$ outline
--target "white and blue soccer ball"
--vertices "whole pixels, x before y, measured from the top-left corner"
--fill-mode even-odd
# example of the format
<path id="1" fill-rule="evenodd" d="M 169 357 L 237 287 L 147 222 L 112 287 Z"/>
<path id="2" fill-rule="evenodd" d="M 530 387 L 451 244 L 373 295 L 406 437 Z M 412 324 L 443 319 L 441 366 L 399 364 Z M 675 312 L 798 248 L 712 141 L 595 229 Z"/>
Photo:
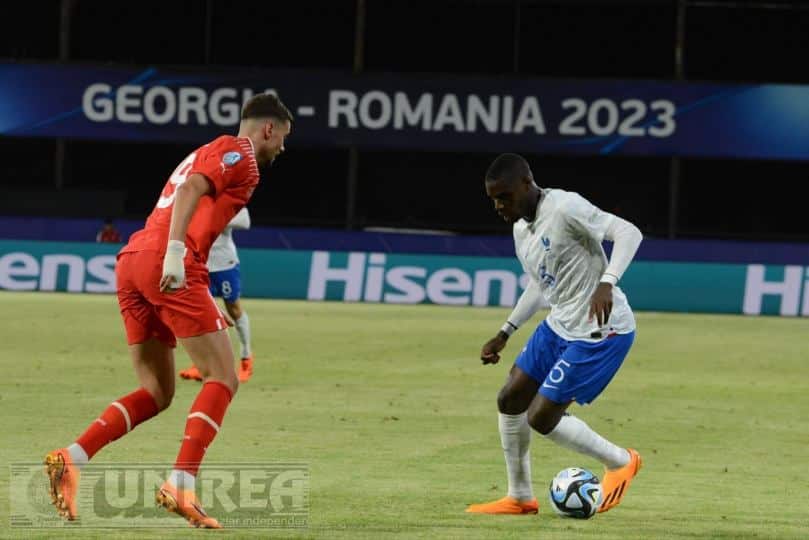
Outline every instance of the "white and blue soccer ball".
<path id="1" fill-rule="evenodd" d="M 563 470 L 556 475 L 551 483 L 549 491 L 551 505 L 557 514 L 561 516 L 582 519 L 588 519 L 595 514 L 603 499 L 603 490 L 598 478 L 591 472 L 583 468 L 571 467 Z"/>

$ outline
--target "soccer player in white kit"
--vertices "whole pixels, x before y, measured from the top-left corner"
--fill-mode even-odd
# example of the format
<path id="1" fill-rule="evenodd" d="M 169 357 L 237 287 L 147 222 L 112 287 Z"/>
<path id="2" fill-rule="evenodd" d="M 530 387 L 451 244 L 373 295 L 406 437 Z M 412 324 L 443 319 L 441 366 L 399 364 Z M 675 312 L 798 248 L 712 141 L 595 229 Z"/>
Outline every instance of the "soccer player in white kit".
<path id="1" fill-rule="evenodd" d="M 551 305 L 550 314 L 537 328 L 517 358 L 498 396 L 499 428 L 508 473 L 508 493 L 506 497 L 487 503 L 471 505 L 466 512 L 489 514 L 535 514 L 538 508 L 531 481 L 529 448 L 532 428 L 545 437 L 562 446 L 594 458 L 604 464 L 606 471 L 602 479 L 604 497 L 598 511 L 603 512 L 619 504 L 641 466 L 641 458 L 637 451 L 615 445 L 594 431 L 585 422 L 565 411 L 572 402 L 588 405 L 601 393 L 619 369 L 634 340 L 635 320 L 626 297 L 617 284 L 630 263 L 642 239 L 641 232 L 631 223 L 601 210 L 576 193 L 561 190 L 538 188 L 526 159 L 516 154 L 502 154 L 494 161 L 486 173 L 485 188 L 498 214 L 512 224 L 516 253 L 530 281 L 501 330 L 482 347 L 481 358 L 484 364 L 496 364 L 510 335 L 540 310 L 542 297 Z M 615 242 L 609 262 L 601 246 L 604 239 Z"/>
<path id="2" fill-rule="evenodd" d="M 238 374 L 239 382 L 245 382 L 249 380 L 253 372 L 253 356 L 251 346 L 251 337 L 249 317 L 240 305 L 241 281 L 238 253 L 232 235 L 233 230 L 246 230 L 250 228 L 251 222 L 248 210 L 245 206 L 233 218 L 211 246 L 207 265 L 209 273 L 211 294 L 215 297 L 219 296 L 223 298 L 226 310 L 236 328 L 239 338 L 241 350 L 241 358 Z M 187 379 L 202 380 L 202 375 L 193 364 L 187 369 L 180 372 L 181 377 Z"/>

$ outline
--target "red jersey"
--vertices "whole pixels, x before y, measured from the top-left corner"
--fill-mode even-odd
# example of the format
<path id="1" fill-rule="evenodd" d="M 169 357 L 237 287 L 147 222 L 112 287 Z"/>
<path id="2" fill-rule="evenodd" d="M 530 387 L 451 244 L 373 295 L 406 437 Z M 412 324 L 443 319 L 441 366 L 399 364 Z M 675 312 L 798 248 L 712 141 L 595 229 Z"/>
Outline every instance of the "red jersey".
<path id="1" fill-rule="evenodd" d="M 184 159 L 173 172 L 165 186 L 154 209 L 148 218 L 143 229 L 133 234 L 121 253 L 150 250 L 164 252 L 167 244 L 176 187 L 186 181 L 189 175 L 198 173 L 207 178 L 214 192 L 201 198 L 187 229 L 186 245 L 204 265 L 207 259 L 211 245 L 238 211 L 246 205 L 259 181 L 259 171 L 250 139 L 230 136 L 222 136 L 197 149 Z"/>

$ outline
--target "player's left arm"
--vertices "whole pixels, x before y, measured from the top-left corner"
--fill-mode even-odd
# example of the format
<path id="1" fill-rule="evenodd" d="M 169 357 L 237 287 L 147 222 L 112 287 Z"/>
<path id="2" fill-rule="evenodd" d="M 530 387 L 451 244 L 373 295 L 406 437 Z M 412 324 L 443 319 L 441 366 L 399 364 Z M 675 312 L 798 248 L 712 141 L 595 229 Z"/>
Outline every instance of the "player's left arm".
<path id="1" fill-rule="evenodd" d="M 602 275 L 599 283 L 591 298 L 589 313 L 590 320 L 595 316 L 600 327 L 607 323 L 612 309 L 612 290 L 629 266 L 643 238 L 640 230 L 633 224 L 611 213 L 603 211 L 579 195 L 571 193 L 563 212 L 572 225 L 601 244 L 605 239 L 613 241 L 614 245 L 608 265 Z"/>
<path id="2" fill-rule="evenodd" d="M 631 263 L 643 238 L 641 231 L 632 223 L 612 214 L 612 218 L 605 232 L 604 238 L 613 241 L 613 247 L 609 262 L 592 297 L 589 315 L 591 319 L 595 315 L 600 326 L 607 324 L 612 308 L 612 290 Z"/>
<path id="3" fill-rule="evenodd" d="M 201 197 L 211 192 L 212 188 L 207 178 L 201 174 L 195 173 L 189 176 L 186 181 L 176 186 L 176 194 L 172 212 L 168 241 L 164 260 L 162 277 L 160 283 L 160 291 L 164 292 L 170 289 L 180 288 L 184 285 L 185 279 L 184 257 L 186 251 L 185 242 L 188 226 Z"/>

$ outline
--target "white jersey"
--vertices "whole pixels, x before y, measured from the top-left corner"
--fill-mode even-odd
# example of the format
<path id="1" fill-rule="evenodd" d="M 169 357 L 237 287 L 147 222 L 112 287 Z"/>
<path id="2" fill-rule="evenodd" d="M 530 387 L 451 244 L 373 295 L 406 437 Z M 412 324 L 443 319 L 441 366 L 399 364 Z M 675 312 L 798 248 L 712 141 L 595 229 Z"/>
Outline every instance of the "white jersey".
<path id="1" fill-rule="evenodd" d="M 250 217 L 247 208 L 243 207 L 228 224 L 212 245 L 209 254 L 207 265 L 209 272 L 217 272 L 232 269 L 239 263 L 236 247 L 232 237 L 232 231 L 235 229 L 250 229 Z"/>
<path id="2" fill-rule="evenodd" d="M 601 210 L 576 193 L 555 189 L 544 189 L 534 222 L 519 220 L 513 227 L 516 252 L 525 272 L 538 284 L 541 294 L 552 308 L 546 320 L 553 331 L 566 340 L 598 341 L 610 333 L 629 333 L 635 329 L 634 316 L 625 295 L 617 286 L 613 288 L 613 308 L 607 325 L 600 329 L 596 317 L 588 321 L 591 298 L 608 264 L 602 245 L 606 231 L 615 216 Z"/>

